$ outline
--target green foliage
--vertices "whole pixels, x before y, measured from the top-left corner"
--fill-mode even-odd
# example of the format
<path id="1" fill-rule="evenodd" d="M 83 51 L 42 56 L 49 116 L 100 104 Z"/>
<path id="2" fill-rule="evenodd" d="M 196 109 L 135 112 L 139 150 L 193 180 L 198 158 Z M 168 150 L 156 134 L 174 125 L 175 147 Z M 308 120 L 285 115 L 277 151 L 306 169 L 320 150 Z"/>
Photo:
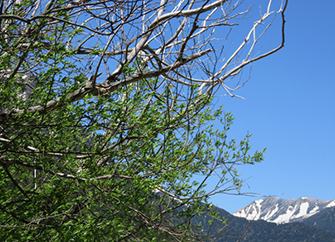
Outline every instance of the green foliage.
<path id="1" fill-rule="evenodd" d="M 1 116 L 0 219 L 0 237 L 2 241 L 131 241 L 137 238 L 142 241 L 173 240 L 178 239 L 183 241 L 201 239 L 202 235 L 191 219 L 206 212 L 209 225 L 219 218 L 224 226 L 226 221 L 213 211 L 208 200 L 211 195 L 223 191 L 229 180 L 232 187 L 238 189 L 243 185 L 236 169 L 237 164 L 253 164 L 262 160 L 263 151 L 250 155 L 249 135 L 244 141 L 228 140 L 227 135 L 234 119 L 231 113 L 225 113 L 221 107 L 214 111 L 211 96 L 197 94 L 195 85 L 188 90 L 187 98 L 183 98 L 178 87 L 162 81 L 160 76 L 125 85 L 105 95 L 96 95 L 90 93 L 78 100 L 71 99 L 69 94 L 84 89 L 87 79 L 75 61 L 76 50 L 64 45 L 68 39 L 75 38 L 81 31 L 63 22 L 52 23 L 43 17 L 27 23 L 28 29 L 26 37 L 16 37 L 22 26 L 12 21 L 5 33 L 12 38 L 1 38 L 0 70 L 11 70 L 2 74 L 0 84 Z M 137 60 L 124 66 L 121 77 L 125 79 L 136 74 L 142 63 Z M 204 188 L 209 177 L 218 177 L 217 186 L 210 192 Z M 10 9 L 8 13 L 18 13 L 29 6 L 32 1 L 24 1 L 19 5 Z M 71 19 L 66 10 L 57 12 L 57 17 L 65 21 Z M 28 84 L 34 85 L 28 98 L 22 95 L 27 89 Z M 100 49 L 95 48 L 90 54 L 102 53 Z M 52 108 L 48 108 L 49 102 L 57 102 Z M 63 1 L 56 1 L 59 7 L 63 6 Z M 220 120 L 220 125 L 213 125 L 216 120 Z M 40 35 L 44 30 L 49 34 Z"/>

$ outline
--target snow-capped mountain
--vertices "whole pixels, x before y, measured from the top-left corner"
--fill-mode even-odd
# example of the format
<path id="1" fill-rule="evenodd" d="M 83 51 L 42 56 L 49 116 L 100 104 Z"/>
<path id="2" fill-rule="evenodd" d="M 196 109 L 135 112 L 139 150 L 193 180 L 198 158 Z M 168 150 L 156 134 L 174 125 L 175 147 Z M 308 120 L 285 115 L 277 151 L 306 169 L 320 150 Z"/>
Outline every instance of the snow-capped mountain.
<path id="1" fill-rule="evenodd" d="M 291 200 L 277 198 L 273 197 L 266 197 L 268 198 L 257 200 L 243 208 L 237 211 L 233 214 L 234 216 L 241 217 L 245 218 L 249 220 L 264 220 L 268 222 L 273 222 L 278 224 L 294 222 L 299 222 L 317 213 L 326 208 L 335 207 L 335 200 L 327 201 L 319 200 L 306 197 L 302 197 L 298 199 L 289 199 Z"/>

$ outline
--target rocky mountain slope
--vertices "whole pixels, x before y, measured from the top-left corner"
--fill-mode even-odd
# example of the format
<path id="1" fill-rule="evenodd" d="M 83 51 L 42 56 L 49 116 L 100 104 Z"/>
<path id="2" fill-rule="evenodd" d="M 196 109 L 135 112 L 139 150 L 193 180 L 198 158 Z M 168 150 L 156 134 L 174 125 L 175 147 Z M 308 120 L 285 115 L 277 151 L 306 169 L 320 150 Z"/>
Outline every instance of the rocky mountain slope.
<path id="1" fill-rule="evenodd" d="M 335 200 L 327 201 L 319 200 L 306 197 L 302 197 L 298 199 L 289 199 L 291 200 L 277 198 L 273 197 L 266 197 L 268 198 L 257 200 L 243 208 L 237 211 L 232 215 L 239 217 L 245 218 L 248 220 L 266 220 L 264 221 L 280 224 L 295 222 L 301 222 L 310 217 L 319 213 L 325 209 L 335 207 Z"/>

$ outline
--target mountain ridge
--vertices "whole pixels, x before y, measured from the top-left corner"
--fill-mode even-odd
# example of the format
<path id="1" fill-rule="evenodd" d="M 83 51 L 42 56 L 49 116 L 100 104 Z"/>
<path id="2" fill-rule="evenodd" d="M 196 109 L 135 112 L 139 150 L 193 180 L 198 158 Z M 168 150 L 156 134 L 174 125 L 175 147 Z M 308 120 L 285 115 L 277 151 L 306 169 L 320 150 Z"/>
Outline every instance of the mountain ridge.
<path id="1" fill-rule="evenodd" d="M 256 200 L 232 214 L 235 216 L 245 218 L 248 220 L 263 220 L 274 223 L 278 224 L 282 224 L 296 222 L 300 222 L 314 215 L 327 208 L 335 207 L 335 199 L 327 201 L 305 197 L 301 197 L 297 199 L 283 199 L 270 196 L 264 199 Z"/>
<path id="2" fill-rule="evenodd" d="M 281 242 L 285 241 L 294 242 L 335 242 L 335 234 L 332 229 L 326 230 L 321 223 L 320 226 L 314 226 L 315 220 L 309 222 L 310 224 L 298 222 L 295 222 L 283 224 L 279 224 L 263 221 L 265 220 L 259 220 L 251 221 L 244 218 L 234 216 L 225 210 L 214 205 L 213 207 L 218 213 L 218 217 L 227 219 L 226 228 L 221 222 L 216 221 L 211 225 L 209 225 L 205 215 L 196 217 L 191 222 L 196 225 L 200 223 L 205 227 L 201 227 L 207 234 L 212 236 L 210 240 L 204 240 L 207 242 L 234 242 L 238 241 L 243 242 Z M 330 217 L 334 218 L 335 214 Z M 317 223 L 319 223 L 318 219 Z"/>

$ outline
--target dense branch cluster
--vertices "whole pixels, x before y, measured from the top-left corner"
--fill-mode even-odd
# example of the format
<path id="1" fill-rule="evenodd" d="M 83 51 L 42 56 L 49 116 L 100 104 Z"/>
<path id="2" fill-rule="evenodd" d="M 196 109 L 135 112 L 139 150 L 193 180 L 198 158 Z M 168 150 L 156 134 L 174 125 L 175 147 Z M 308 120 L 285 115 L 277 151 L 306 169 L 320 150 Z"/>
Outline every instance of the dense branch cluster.
<path id="1" fill-rule="evenodd" d="M 208 198 L 215 194 L 238 189 L 241 185 L 235 166 L 239 164 L 250 164 L 262 160 L 262 151 L 249 156 L 249 137 L 239 143 L 227 139 L 227 132 L 232 122 L 232 114 L 212 110 L 211 100 L 220 87 L 231 97 L 240 86 L 228 86 L 228 81 L 240 73 L 244 67 L 277 51 L 284 46 L 284 13 L 287 2 L 274 11 L 271 0 L 236 49 L 225 53 L 224 42 L 230 31 L 247 14 L 249 9 L 240 10 L 241 4 L 226 0 L 189 1 L 179 0 L 144 1 L 126 0 L 78 0 L 74 1 L 58 0 L 3 0 L 0 7 L 0 174 L 1 179 L 0 190 L 0 234 L 14 239 L 20 238 L 65 241 L 74 238 L 79 241 L 92 240 L 100 236 L 108 241 L 121 241 L 168 237 L 177 241 L 201 239 L 205 234 L 197 230 L 192 219 L 200 211 L 211 213 Z M 278 47 L 255 56 L 254 48 L 277 15 L 281 18 L 281 37 Z M 217 186 L 209 190 L 204 189 L 207 179 L 217 177 Z M 218 119 L 223 127 L 215 131 L 211 123 Z M 202 176 L 200 182 L 193 176 Z M 260 28 L 260 35 L 255 33 Z"/>

